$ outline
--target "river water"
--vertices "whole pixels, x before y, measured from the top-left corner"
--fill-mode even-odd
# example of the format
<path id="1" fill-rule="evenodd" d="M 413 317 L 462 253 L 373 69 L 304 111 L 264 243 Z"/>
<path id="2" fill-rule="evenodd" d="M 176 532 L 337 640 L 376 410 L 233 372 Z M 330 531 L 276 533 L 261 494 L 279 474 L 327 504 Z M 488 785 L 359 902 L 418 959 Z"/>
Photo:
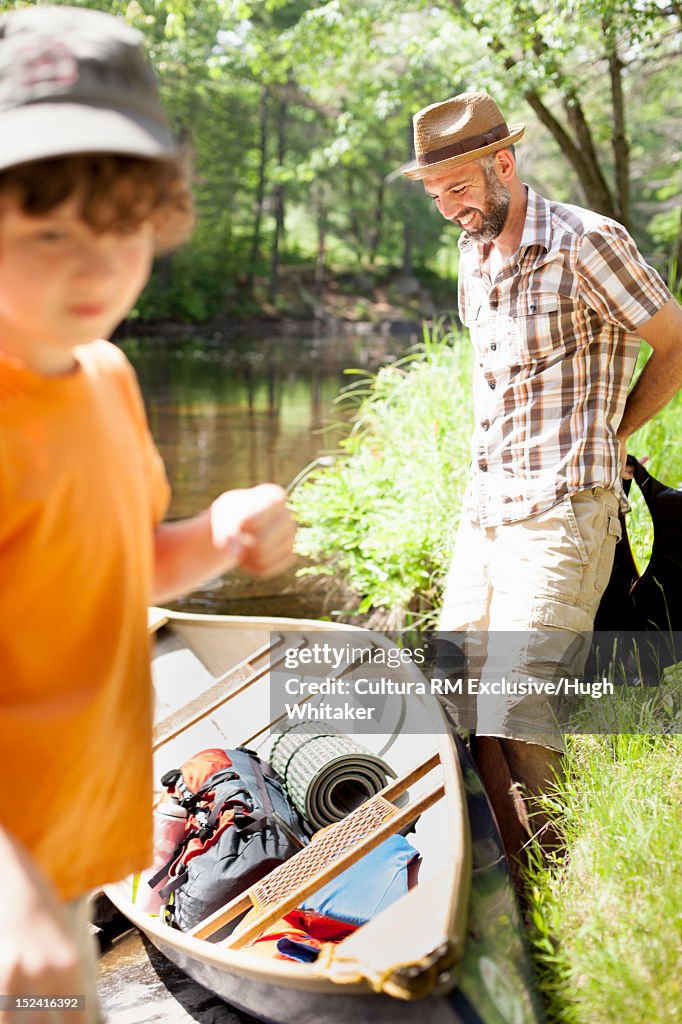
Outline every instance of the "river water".
<path id="1" fill-rule="evenodd" d="M 348 413 L 340 409 L 337 401 L 340 391 L 359 378 L 343 372 L 348 368 L 371 370 L 404 353 L 412 339 L 364 334 L 352 336 L 242 338 L 228 341 L 207 339 L 129 339 L 120 343 L 138 373 L 154 438 L 164 459 L 173 494 L 169 518 L 180 518 L 196 514 L 223 490 L 272 480 L 286 487 L 318 457 L 332 454 L 348 429 Z M 238 571 L 213 581 L 176 603 L 173 607 L 202 612 L 314 616 L 326 611 L 318 590 L 296 575 L 296 568 L 272 580 L 259 581 Z"/>

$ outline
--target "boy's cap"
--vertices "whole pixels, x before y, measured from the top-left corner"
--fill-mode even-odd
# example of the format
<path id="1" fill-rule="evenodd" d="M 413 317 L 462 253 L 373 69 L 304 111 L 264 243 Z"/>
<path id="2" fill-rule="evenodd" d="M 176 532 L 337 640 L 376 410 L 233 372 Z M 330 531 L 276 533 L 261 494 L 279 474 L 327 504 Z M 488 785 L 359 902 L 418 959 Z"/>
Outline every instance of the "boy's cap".
<path id="1" fill-rule="evenodd" d="M 166 160 L 178 154 L 158 94 L 157 82 L 145 59 L 141 34 L 119 18 L 91 9 L 40 6 L 15 10 L 0 17 L 0 170 L 27 162 L 80 153 L 111 153 Z"/>

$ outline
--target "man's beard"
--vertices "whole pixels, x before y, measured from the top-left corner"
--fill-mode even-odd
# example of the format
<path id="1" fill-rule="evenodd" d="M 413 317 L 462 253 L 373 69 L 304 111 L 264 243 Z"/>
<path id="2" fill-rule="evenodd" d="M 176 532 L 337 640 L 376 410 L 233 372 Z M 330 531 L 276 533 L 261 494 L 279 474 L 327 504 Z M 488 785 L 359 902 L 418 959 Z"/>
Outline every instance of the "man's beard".
<path id="1" fill-rule="evenodd" d="M 482 211 L 476 211 L 480 220 L 480 227 L 473 226 L 464 230 L 467 237 L 474 241 L 481 242 L 489 242 L 497 238 L 504 228 L 508 214 L 510 202 L 510 192 L 497 176 L 493 168 L 485 168 L 486 196 L 486 208 Z"/>

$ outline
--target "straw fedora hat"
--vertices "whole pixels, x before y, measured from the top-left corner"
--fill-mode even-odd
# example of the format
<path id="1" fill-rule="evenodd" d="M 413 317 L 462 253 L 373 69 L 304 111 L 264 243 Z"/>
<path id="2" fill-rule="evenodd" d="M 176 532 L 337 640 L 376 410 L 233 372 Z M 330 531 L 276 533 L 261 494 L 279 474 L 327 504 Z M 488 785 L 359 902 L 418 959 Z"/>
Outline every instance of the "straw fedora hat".
<path id="1" fill-rule="evenodd" d="M 526 125 L 519 123 L 508 126 L 494 100 L 486 92 L 466 92 L 439 103 L 433 104 L 419 111 L 413 118 L 416 160 L 404 167 L 402 172 L 410 179 L 422 179 L 431 177 L 514 144 L 523 136 Z"/>

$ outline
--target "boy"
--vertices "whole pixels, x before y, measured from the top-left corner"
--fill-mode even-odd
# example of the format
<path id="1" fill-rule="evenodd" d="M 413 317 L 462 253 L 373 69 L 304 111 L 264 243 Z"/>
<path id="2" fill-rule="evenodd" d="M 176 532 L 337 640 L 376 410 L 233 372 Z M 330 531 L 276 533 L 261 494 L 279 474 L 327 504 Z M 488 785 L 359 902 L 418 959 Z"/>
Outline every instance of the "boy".
<path id="1" fill-rule="evenodd" d="M 281 488 L 270 485 L 224 493 L 196 519 L 161 525 L 169 495 L 162 464 L 150 437 L 134 373 L 120 351 L 104 340 L 131 307 L 147 281 L 154 252 L 170 251 L 191 227 L 191 200 L 137 32 L 120 20 L 93 10 L 35 7 L 13 11 L 0 19 L 0 606 L 0 739 L 4 779 L 0 800 L 0 1022 L 97 1022 L 93 956 L 88 950 L 85 893 L 151 862 L 151 822 L 138 810 L 151 804 L 150 730 L 151 706 L 146 610 L 150 601 L 163 602 L 238 564 L 263 575 L 280 571 L 290 560 L 294 529 Z M 17 997 L 83 996 L 86 1010 L 17 1010 Z"/>

